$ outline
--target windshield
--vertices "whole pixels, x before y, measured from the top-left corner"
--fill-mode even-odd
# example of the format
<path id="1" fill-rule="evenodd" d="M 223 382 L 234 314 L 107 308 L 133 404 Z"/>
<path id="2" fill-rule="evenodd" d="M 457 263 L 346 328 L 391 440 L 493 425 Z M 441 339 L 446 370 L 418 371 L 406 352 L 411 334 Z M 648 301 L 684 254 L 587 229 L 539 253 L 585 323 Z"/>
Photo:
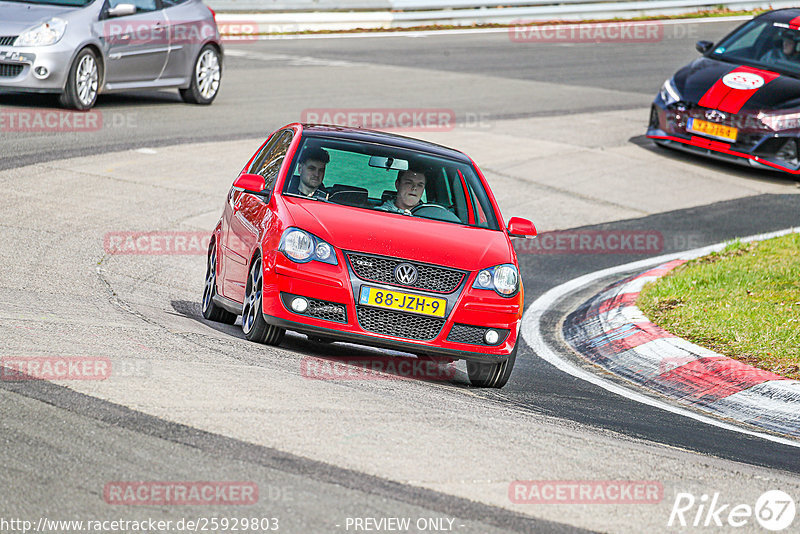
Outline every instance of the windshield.
<path id="1" fill-rule="evenodd" d="M 302 196 L 316 200 L 394 214 L 398 217 L 422 217 L 457 224 L 475 226 L 498 230 L 497 218 L 482 183 L 471 165 L 402 148 L 369 143 L 309 137 L 305 139 L 295 156 L 285 183 L 283 193 L 287 195 Z"/>
<path id="2" fill-rule="evenodd" d="M 800 31 L 790 28 L 788 24 L 764 20 L 754 21 L 744 25 L 731 35 L 719 43 L 709 57 L 733 62 L 750 64 L 769 69 L 800 76 Z"/>
<path id="3" fill-rule="evenodd" d="M 86 6 L 90 4 L 96 0 L 3 0 L 1 1 L 11 2 L 31 4 L 48 5 L 53 5 L 75 7 L 81 7 Z"/>

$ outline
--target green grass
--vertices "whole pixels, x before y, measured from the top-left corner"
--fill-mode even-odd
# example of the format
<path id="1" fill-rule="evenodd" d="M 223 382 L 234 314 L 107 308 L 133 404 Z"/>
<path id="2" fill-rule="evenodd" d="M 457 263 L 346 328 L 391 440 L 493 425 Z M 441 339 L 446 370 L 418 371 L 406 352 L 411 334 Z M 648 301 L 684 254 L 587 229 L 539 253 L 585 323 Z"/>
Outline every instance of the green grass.
<path id="1" fill-rule="evenodd" d="M 684 264 L 654 283 L 648 284 L 640 294 L 637 305 L 650 320 L 672 333 L 717 352 L 763 369 L 800 380 L 800 234 L 795 233 L 757 243 L 733 242 L 722 251 Z"/>

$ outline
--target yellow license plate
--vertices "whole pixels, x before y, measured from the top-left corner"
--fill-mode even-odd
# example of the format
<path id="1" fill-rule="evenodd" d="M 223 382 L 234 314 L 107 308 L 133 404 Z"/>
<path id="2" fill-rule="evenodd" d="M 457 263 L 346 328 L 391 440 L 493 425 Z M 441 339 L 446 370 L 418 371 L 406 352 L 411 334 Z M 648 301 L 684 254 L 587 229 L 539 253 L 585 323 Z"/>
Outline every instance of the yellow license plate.
<path id="1" fill-rule="evenodd" d="M 446 300 L 441 298 L 427 297 L 409 294 L 370 287 L 362 287 L 359 300 L 359 304 L 431 316 L 441 317 L 445 317 Z"/>
<path id="2" fill-rule="evenodd" d="M 732 142 L 736 141 L 738 132 L 737 128 L 730 127 L 725 125 L 717 124 L 697 119 L 689 119 L 687 123 L 687 131 L 701 134 L 707 136 Z"/>

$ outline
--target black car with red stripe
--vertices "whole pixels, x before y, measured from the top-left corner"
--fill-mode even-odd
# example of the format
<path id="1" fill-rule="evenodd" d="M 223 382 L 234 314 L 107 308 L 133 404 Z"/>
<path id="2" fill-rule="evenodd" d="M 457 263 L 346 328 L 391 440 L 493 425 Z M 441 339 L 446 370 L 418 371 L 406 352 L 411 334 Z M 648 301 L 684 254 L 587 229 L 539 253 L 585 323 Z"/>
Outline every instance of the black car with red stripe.
<path id="1" fill-rule="evenodd" d="M 717 44 L 707 41 L 697 42 L 697 49 L 704 55 L 681 69 L 664 84 L 653 102 L 647 136 L 660 145 L 756 167 L 772 169 L 800 175 L 800 34 L 800 9 L 792 8 L 767 12 L 741 25 Z"/>

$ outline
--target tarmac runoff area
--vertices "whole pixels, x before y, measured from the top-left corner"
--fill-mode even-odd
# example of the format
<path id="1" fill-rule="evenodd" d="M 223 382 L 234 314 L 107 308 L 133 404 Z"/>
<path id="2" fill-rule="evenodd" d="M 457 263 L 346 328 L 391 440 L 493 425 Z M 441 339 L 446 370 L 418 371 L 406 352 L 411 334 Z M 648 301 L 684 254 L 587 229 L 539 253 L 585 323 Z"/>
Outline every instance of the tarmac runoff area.
<path id="1" fill-rule="evenodd" d="M 205 252 L 193 244 L 192 235 L 207 237 L 219 217 L 229 186 L 264 138 L 132 150 L 36 164 L 0 172 L 0 182 L 6 192 L 0 212 L 0 237 L 15 245 L 1 250 L 0 295 L 3 343 L 8 354 L 33 357 L 75 355 L 124 360 L 131 367 L 104 380 L 55 381 L 57 386 L 173 423 L 389 480 L 584 528 L 618 532 L 663 531 L 676 492 L 724 488 L 730 502 L 746 502 L 775 487 L 797 493 L 800 484 L 785 473 L 614 434 L 586 425 L 522 410 L 509 403 L 490 402 L 464 385 L 467 381 L 461 366 L 452 384 L 390 380 L 311 381 L 301 376 L 301 358 L 319 354 L 302 336 L 289 335 L 280 349 L 245 342 L 238 327 L 212 324 L 198 319 L 205 267 Z M 501 121 L 486 129 L 411 134 L 466 151 L 484 171 L 505 216 L 530 217 L 543 233 L 769 194 L 798 194 L 795 182 L 773 175 L 700 161 L 629 141 L 646 125 L 647 108 L 610 112 Z M 515 503 L 509 500 L 509 482 L 543 477 L 555 480 L 659 480 L 664 485 L 664 501 L 643 507 L 604 504 L 573 507 L 567 517 L 561 507 Z M 129 232 L 187 233 L 186 250 L 173 253 L 106 254 L 106 243 Z M 8 506 L 33 507 L 47 504 L 12 491 Z M 466 477 L 463 458 L 485 458 L 488 450 L 494 451 L 490 462 L 472 462 Z M 337 354 L 374 355 L 343 343 Z M 72 492 L 84 492 L 82 479 L 70 486 Z M 105 368 L 99 359 L 93 371 L 101 376 Z M 47 181 L 47 194 L 32 186 Z"/>
<path id="2" fill-rule="evenodd" d="M 684 406 L 707 413 L 728 421 L 736 421 L 773 433 L 800 437 L 800 382 L 731 359 L 677 337 L 648 320 L 635 304 L 641 289 L 649 282 L 654 281 L 688 260 L 722 248 L 723 244 L 674 255 L 672 259 L 660 258 L 663 263 L 614 282 L 586 301 L 565 318 L 562 329 L 563 337 L 580 357 L 626 380 L 674 400 Z M 552 290 L 554 294 L 564 294 L 585 286 L 591 278 L 600 279 L 600 272 L 581 277 L 582 283 L 570 282 Z M 758 240 L 799 230 L 795 228 L 762 236 L 754 236 L 743 240 Z M 620 266 L 615 271 L 624 272 L 626 266 Z M 540 306 L 535 303 L 531 306 L 534 310 Z"/>

